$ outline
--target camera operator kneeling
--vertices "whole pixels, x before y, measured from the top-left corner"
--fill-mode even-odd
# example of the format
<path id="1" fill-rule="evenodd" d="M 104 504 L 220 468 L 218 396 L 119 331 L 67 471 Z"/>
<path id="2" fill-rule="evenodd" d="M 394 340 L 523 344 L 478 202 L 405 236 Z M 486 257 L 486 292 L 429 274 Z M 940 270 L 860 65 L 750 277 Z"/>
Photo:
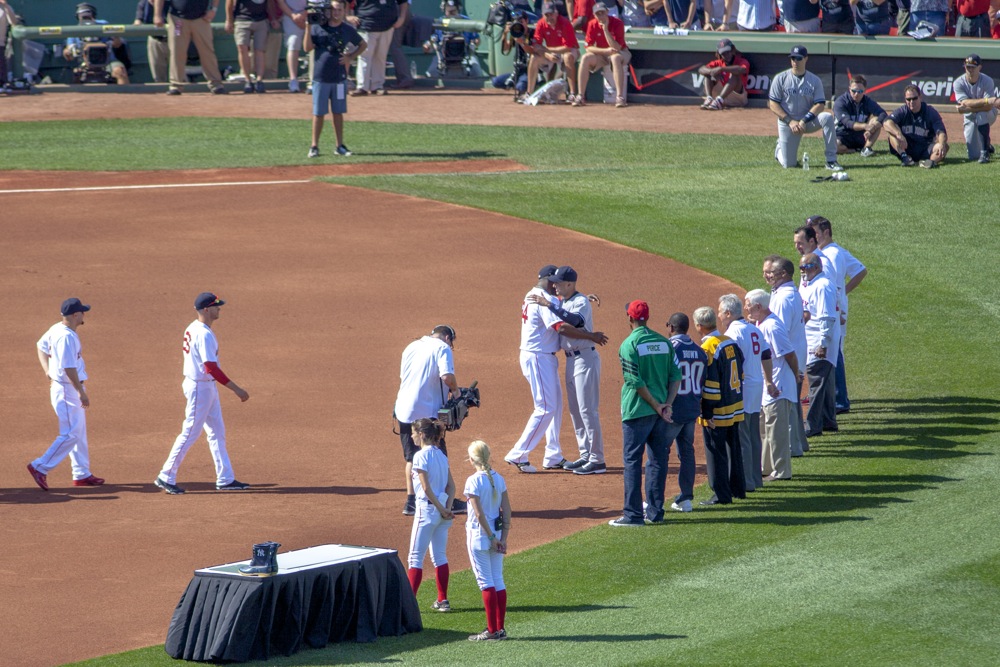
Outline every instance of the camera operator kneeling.
<path id="1" fill-rule="evenodd" d="M 76 62 L 73 73 L 75 83 L 108 83 L 115 82 L 122 85 L 129 84 L 128 70 L 131 64 L 126 42 L 117 36 L 109 38 L 88 37 L 83 39 L 75 38 L 67 39 L 63 51 L 63 56 L 67 61 Z M 97 7 L 88 3 L 80 3 L 76 8 L 76 15 L 79 25 L 107 24 L 105 20 L 97 20 Z"/>

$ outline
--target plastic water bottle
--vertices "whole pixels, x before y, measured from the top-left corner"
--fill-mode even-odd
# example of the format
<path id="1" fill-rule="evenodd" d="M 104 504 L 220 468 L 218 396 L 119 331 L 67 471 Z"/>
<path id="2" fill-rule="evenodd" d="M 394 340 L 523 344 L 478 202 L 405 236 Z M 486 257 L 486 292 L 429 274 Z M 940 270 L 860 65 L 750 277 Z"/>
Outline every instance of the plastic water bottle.
<path id="1" fill-rule="evenodd" d="M 808 152 L 803 153 L 802 162 L 802 169 L 806 171 L 810 171 L 810 160 Z"/>

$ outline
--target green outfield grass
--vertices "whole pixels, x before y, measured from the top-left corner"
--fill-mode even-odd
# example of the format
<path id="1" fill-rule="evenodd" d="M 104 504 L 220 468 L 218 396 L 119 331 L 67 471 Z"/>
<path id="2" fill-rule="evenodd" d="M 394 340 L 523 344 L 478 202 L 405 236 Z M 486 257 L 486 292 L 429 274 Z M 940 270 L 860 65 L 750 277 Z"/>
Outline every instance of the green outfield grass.
<path id="1" fill-rule="evenodd" d="M 545 665 L 1000 665 L 1000 509 L 991 494 L 999 479 L 1000 360 L 994 347 L 1000 322 L 994 213 L 984 203 L 1000 166 L 965 164 L 960 145 L 942 170 L 901 169 L 890 156 L 843 158 L 851 183 L 810 183 L 820 171 L 779 170 L 771 158 L 773 139 L 569 130 L 348 123 L 347 140 L 358 161 L 513 159 L 526 165 L 528 172 L 346 178 L 337 181 L 469 205 L 581 231 L 680 260 L 750 288 L 761 287 L 760 259 L 771 252 L 792 255 L 791 232 L 807 215 L 821 213 L 834 221 L 836 238 L 869 265 L 869 277 L 852 297 L 849 358 L 854 409 L 837 434 L 822 437 L 808 456 L 795 462 L 795 480 L 755 493 L 745 502 L 668 517 L 668 525 L 632 531 L 601 526 L 507 559 L 510 605 L 508 630 L 517 641 L 473 646 L 464 637 L 484 624 L 478 592 L 468 571 L 452 575 L 452 614 L 424 614 L 424 633 L 301 653 L 269 664 Z M 185 120 L 6 124 L 4 167 L 27 169 L 146 169 L 305 164 L 308 128 L 305 121 Z M 159 646 L 81 663 L 91 665 L 176 665 Z M 204 145 L 182 153 L 173 136 L 204 136 Z M 818 138 L 804 140 L 815 164 L 822 153 Z M 421 608 L 428 608 L 433 586 L 423 587 Z"/>

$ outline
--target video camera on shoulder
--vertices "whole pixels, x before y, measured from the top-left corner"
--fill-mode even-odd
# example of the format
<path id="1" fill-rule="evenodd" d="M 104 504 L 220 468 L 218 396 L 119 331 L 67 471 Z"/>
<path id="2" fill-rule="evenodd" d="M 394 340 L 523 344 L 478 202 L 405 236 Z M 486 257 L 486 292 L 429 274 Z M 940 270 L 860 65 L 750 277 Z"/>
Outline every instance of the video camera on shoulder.
<path id="1" fill-rule="evenodd" d="M 438 412 L 438 419 L 445 424 L 447 432 L 459 430 L 471 407 L 480 407 L 480 393 L 477 387 L 478 382 L 474 381 L 468 388 L 460 388 L 460 396 L 449 400 Z"/>
<path id="2" fill-rule="evenodd" d="M 331 0 L 308 0 L 306 8 L 308 24 L 315 25 L 321 25 L 328 23 L 328 11 L 332 6 Z"/>

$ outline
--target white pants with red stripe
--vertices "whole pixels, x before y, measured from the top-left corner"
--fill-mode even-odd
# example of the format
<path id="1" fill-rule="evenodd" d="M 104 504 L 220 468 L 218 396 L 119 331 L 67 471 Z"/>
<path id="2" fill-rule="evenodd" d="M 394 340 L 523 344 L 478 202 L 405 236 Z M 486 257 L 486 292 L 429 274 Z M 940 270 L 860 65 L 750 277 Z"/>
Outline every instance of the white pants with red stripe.
<path id="1" fill-rule="evenodd" d="M 429 546 L 432 563 L 436 568 L 448 563 L 446 551 L 449 530 L 454 520 L 445 520 L 435 506 L 425 500 L 418 500 L 411 534 L 410 549 L 408 559 L 408 568 L 423 569 L 423 562 Z"/>
<path id="2" fill-rule="evenodd" d="M 226 447 L 226 436 L 217 386 L 215 381 L 198 382 L 185 378 L 182 387 L 187 401 L 182 431 L 178 436 L 159 475 L 162 480 L 175 485 L 178 470 L 188 450 L 200 437 L 202 430 L 205 432 L 214 462 L 217 477 L 216 484 L 221 486 L 234 481 L 234 475 Z"/>
<path id="3" fill-rule="evenodd" d="M 59 434 L 44 454 L 32 462 L 32 466 L 40 473 L 47 474 L 69 454 L 72 465 L 73 480 L 84 479 L 91 476 L 86 428 L 86 415 L 78 392 L 72 384 L 64 384 L 52 381 L 50 388 L 50 397 L 53 408 L 59 420 Z"/>
<path id="4" fill-rule="evenodd" d="M 563 460 L 559 439 L 562 410 L 562 391 L 558 375 L 558 360 L 554 354 L 528 352 L 521 350 L 520 355 L 520 363 L 522 372 L 530 386 L 534 405 L 534 409 L 519 439 L 505 457 L 505 461 L 517 463 L 528 461 L 528 455 L 539 443 L 544 436 L 547 440 L 543 465 L 556 466 Z"/>

